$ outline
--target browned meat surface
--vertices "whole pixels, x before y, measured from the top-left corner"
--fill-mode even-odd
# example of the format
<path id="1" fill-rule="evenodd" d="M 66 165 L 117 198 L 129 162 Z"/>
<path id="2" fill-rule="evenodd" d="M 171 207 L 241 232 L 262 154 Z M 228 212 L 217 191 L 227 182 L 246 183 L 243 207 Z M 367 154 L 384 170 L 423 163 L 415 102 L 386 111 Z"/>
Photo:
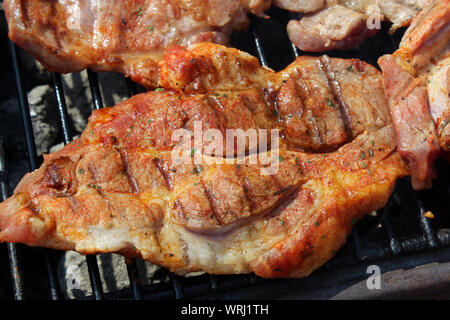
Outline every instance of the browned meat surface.
<path id="1" fill-rule="evenodd" d="M 360 0 L 356 1 L 352 0 L 328 0 L 325 5 L 317 6 L 318 11 L 303 9 L 303 1 L 286 1 L 289 3 L 294 3 L 298 4 L 297 8 L 292 4 L 290 11 L 308 12 L 299 20 L 294 20 L 290 21 L 287 28 L 290 39 L 298 48 L 304 51 L 314 52 L 318 52 L 337 49 L 348 49 L 356 46 L 365 39 L 377 33 L 376 24 L 372 21 L 374 17 L 378 17 L 380 21 L 386 20 L 392 22 L 392 29 L 394 30 L 399 27 L 408 26 L 411 21 L 424 6 L 427 0 L 376 0 Z"/>
<path id="2" fill-rule="evenodd" d="M 194 63 L 191 69 L 178 69 L 167 66 L 167 76 L 177 85 L 176 79 L 185 80 L 184 85 L 190 92 L 163 89 L 138 95 L 114 107 L 95 111 L 81 137 L 57 152 L 46 156 L 41 168 L 25 176 L 11 197 L 0 205 L 0 240 L 88 253 L 115 252 L 131 257 L 141 257 L 156 264 L 162 265 L 179 274 L 201 270 L 211 273 L 222 274 L 254 272 L 261 277 L 304 277 L 331 258 L 344 242 L 356 220 L 365 214 L 385 206 L 397 178 L 408 174 L 403 160 L 397 152 L 381 75 L 376 69 L 360 61 L 323 58 L 301 57 L 279 74 L 260 67 L 259 76 L 247 77 L 246 87 L 238 87 L 248 67 L 257 65 L 256 58 L 239 54 L 236 50 L 205 43 L 203 50 L 196 46 L 197 52 L 214 52 L 209 58 L 204 56 L 202 62 L 209 65 L 207 77 L 197 73 L 190 77 L 191 71 L 201 69 L 203 64 L 195 64 L 185 51 L 177 60 L 168 56 L 165 61 L 177 61 L 183 64 Z M 203 129 L 260 128 L 285 130 L 286 138 L 280 137 L 279 148 L 270 145 L 268 150 L 257 150 L 258 162 L 250 163 L 251 155 L 231 158 L 225 163 L 214 163 L 206 149 L 192 149 L 187 163 L 178 163 L 171 154 L 181 142 L 170 139 L 177 128 L 191 131 L 194 120 L 202 120 Z M 217 55 L 222 50 L 221 59 L 247 60 L 242 69 L 236 64 L 233 78 L 228 65 L 221 71 Z M 275 164 L 278 170 L 269 176 L 261 170 Z M 236 88 L 216 89 L 221 84 L 231 85 L 234 81 Z M 332 114 L 324 120 L 325 108 L 331 108 Z M 328 153 L 321 152 L 320 143 L 324 143 Z M 264 164 L 262 158 L 277 155 Z M 289 125 L 291 120 L 299 123 L 298 128 Z M 203 84 L 196 94 L 194 84 Z M 300 136 L 309 142 L 305 147 Z M 303 148 L 317 151 L 311 153 Z"/>
<path id="3" fill-rule="evenodd" d="M 282 122 L 285 136 L 290 143 L 304 150 L 315 151 L 335 150 L 340 146 L 353 139 L 364 131 L 381 127 L 390 121 L 384 97 L 384 92 L 379 85 L 379 74 L 373 68 L 369 68 L 358 60 L 340 60 L 330 59 L 325 56 L 321 58 L 304 57 L 283 71 L 283 80 L 277 95 L 277 105 Z"/>
<path id="4" fill-rule="evenodd" d="M 383 71 L 386 90 L 395 128 L 399 152 L 408 159 L 411 169 L 413 188 L 418 189 L 427 188 L 431 186 L 434 173 L 434 160 L 438 157 L 441 147 L 448 152 L 450 143 L 450 100 L 449 96 L 450 12 L 450 0 L 435 0 L 429 2 L 404 35 L 399 49 L 392 55 L 387 55 L 381 58 L 379 63 Z"/>
<path id="5" fill-rule="evenodd" d="M 245 1 L 233 0 L 217 1 L 203 0 L 185 1 L 151 0 L 116 1 L 108 0 L 84 1 L 48 0 L 6 0 L 3 5 L 8 22 L 10 39 L 27 51 L 43 64 L 50 71 L 63 73 L 74 72 L 87 68 L 99 71 L 116 71 L 141 80 L 142 85 L 155 86 L 158 80 L 157 63 L 162 56 L 165 47 L 175 44 L 186 45 L 197 42 L 208 41 L 219 43 L 226 43 L 232 30 L 246 28 L 248 24 L 247 10 L 260 14 L 267 6 L 269 1 L 257 0 Z"/>
<path id="6" fill-rule="evenodd" d="M 167 49 L 165 55 L 159 64 L 160 74 L 159 85 L 168 89 L 172 89 L 188 93 L 206 92 L 210 90 L 231 90 L 233 91 L 252 88 L 256 86 L 261 87 L 273 85 L 273 80 L 272 71 L 261 67 L 257 59 L 244 52 L 230 48 L 225 51 L 222 46 L 216 46 L 203 43 L 201 44 L 194 44 L 187 49 L 179 46 L 174 46 Z"/>

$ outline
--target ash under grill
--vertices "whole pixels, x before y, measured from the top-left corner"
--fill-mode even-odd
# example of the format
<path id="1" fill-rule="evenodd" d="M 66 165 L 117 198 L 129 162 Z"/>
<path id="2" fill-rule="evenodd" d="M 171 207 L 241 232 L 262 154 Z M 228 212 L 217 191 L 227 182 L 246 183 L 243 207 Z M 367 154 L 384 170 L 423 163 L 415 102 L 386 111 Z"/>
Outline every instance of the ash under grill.
<path id="1" fill-rule="evenodd" d="M 438 177 L 431 190 L 416 192 L 412 191 L 408 177 L 399 181 L 386 207 L 367 216 L 357 223 L 346 244 L 335 257 L 306 279 L 285 280 L 277 279 L 265 280 L 252 275 L 217 276 L 204 274 L 190 277 L 179 277 L 163 269 L 164 275 L 160 281 L 143 281 L 138 271 L 139 260 L 126 261 L 126 270 L 130 284 L 128 288 L 104 292 L 96 256 L 85 256 L 92 294 L 84 298 L 97 300 L 108 299 L 211 299 L 302 298 L 306 299 L 329 298 L 431 297 L 450 298 L 450 219 L 450 169 L 448 163 L 437 162 Z M 13 244 L 1 244 L 0 249 L 1 260 L 8 255 L 12 280 L 11 285 L 0 285 L 0 298 L 13 299 L 35 298 L 37 294 L 29 295 L 28 288 L 38 286 L 37 293 L 45 292 L 46 296 L 39 298 L 61 299 L 65 297 L 59 285 L 55 256 L 62 254 L 53 250 L 27 247 Z M 289 40 L 285 30 L 286 23 L 293 15 L 278 9 L 269 9 L 270 20 L 252 17 L 252 25 L 249 31 L 236 33 L 232 36 L 231 45 L 258 57 L 263 65 L 279 71 L 303 53 L 296 49 Z M 38 168 L 41 159 L 37 156 L 35 141 L 28 102 L 20 67 L 18 48 L 11 41 L 9 51 L 12 65 L 23 127 L 30 171 Z M 400 31 L 391 36 L 387 32 L 388 26 L 383 24 L 383 30 L 375 37 L 367 40 L 360 46 L 352 50 L 327 52 L 328 56 L 346 58 L 358 58 L 376 66 L 377 58 L 383 54 L 393 52 L 397 47 L 402 35 Z M 55 94 L 64 143 L 69 143 L 73 136 L 61 74 L 50 74 Z M 382 291 L 369 291 L 365 285 L 368 275 L 366 271 L 369 265 L 378 265 L 383 273 L 386 289 Z M 104 104 L 97 75 L 88 69 L 87 73 L 94 110 L 103 108 Z M 2 201 L 9 196 L 7 166 L 2 144 L 0 140 L 0 182 Z M 125 78 L 129 97 L 140 91 L 140 87 Z M 423 215 L 428 211 L 433 211 L 435 218 L 430 220 Z M 36 273 L 41 282 L 30 281 L 31 273 Z"/>

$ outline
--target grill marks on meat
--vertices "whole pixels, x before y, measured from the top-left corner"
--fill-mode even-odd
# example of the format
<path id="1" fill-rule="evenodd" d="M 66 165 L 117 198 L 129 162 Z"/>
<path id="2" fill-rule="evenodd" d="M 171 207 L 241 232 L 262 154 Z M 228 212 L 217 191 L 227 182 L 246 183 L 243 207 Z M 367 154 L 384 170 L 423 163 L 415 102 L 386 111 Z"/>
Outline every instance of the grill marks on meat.
<path id="1" fill-rule="evenodd" d="M 351 120 L 348 108 L 345 104 L 340 83 L 337 79 L 336 71 L 341 73 L 345 71 L 341 70 L 333 70 L 331 61 L 327 56 L 323 56 L 320 60 L 320 64 L 321 68 L 327 76 L 328 83 L 332 91 L 334 99 L 338 105 L 333 108 L 338 108 L 345 130 L 348 139 L 352 138 L 352 133 Z M 333 107 L 333 101 L 328 100 L 326 105 Z M 348 77 L 343 77 L 343 80 L 348 79 Z"/>
<path id="2" fill-rule="evenodd" d="M 380 58 L 379 63 L 383 71 L 386 90 L 395 128 L 399 152 L 408 159 L 411 168 L 413 188 L 418 189 L 427 188 L 431 186 L 434 175 L 434 160 L 439 156 L 440 148 L 449 151 L 449 129 L 447 125 L 450 119 L 450 108 L 448 70 L 449 63 L 450 23 L 450 4 L 448 0 L 439 1 L 435 0 L 428 4 L 406 32 L 399 49 L 392 55 L 387 55 Z"/>
<path id="3" fill-rule="evenodd" d="M 285 159 L 276 175 L 261 176 L 260 169 L 257 165 L 239 164 L 218 166 L 214 168 L 204 167 L 192 184 L 178 192 L 174 202 L 174 214 L 181 224 L 190 230 L 206 234 L 225 233 L 247 222 L 251 218 L 259 217 L 273 209 L 280 201 L 284 199 L 299 186 L 303 179 L 299 173 L 294 162 L 289 159 Z"/>
<path id="4" fill-rule="evenodd" d="M 204 135 L 202 152 L 212 156 L 225 156 L 227 144 L 227 129 L 240 129 L 245 132 L 249 129 L 267 129 L 269 137 L 272 129 L 278 127 L 276 117 L 273 111 L 273 106 L 266 104 L 262 97 L 263 93 L 255 89 L 251 89 L 240 92 L 214 93 L 191 95 L 185 95 L 174 91 L 170 92 L 152 92 L 146 95 L 137 95 L 129 99 L 116 108 L 106 109 L 100 113 L 93 111 L 90 124 L 87 129 L 92 135 L 87 137 L 100 140 L 105 143 L 121 144 L 125 143 L 127 148 L 144 148 L 150 143 L 157 149 L 169 151 L 176 146 L 182 147 L 183 141 L 175 136 L 176 130 L 183 129 L 190 133 L 195 133 L 196 129 L 206 134 L 208 129 L 218 130 L 223 138 L 223 154 L 218 154 L 214 147 L 217 137 L 213 134 L 210 140 Z M 230 143 L 230 150 L 237 152 Z M 111 120 L 105 123 L 105 118 Z M 250 147 L 247 142 L 246 150 Z M 251 103 L 251 109 L 247 105 Z"/>
<path id="5" fill-rule="evenodd" d="M 346 108 L 341 99 L 339 84 L 335 84 L 332 79 L 333 75 L 328 62 L 321 59 L 311 59 L 310 63 L 306 63 L 299 68 L 295 68 L 299 75 L 293 75 L 287 79 L 285 83 L 281 86 L 277 99 L 277 104 L 280 116 L 283 121 L 285 136 L 289 141 L 303 149 L 308 150 L 319 151 L 334 150 L 338 147 L 352 138 L 352 132 L 348 116 L 346 111 L 341 112 L 342 108 Z"/>
<path id="6" fill-rule="evenodd" d="M 226 43 L 232 31 L 245 28 L 249 22 L 246 11 L 252 11 L 260 15 L 267 5 L 267 1 L 241 1 L 237 0 L 215 1 L 198 0 L 192 1 L 145 0 L 133 1 L 113 1 L 109 0 L 75 1 L 58 0 L 44 1 L 9 0 L 4 2 L 5 11 L 9 26 L 9 38 L 39 60 L 49 71 L 62 73 L 73 72 L 88 68 L 99 71 L 117 71 L 140 81 L 143 85 L 153 87 L 157 85 L 159 75 L 157 63 L 163 54 L 164 48 L 175 44 L 186 45 L 199 42 L 208 41 L 219 43 Z"/>
<path id="7" fill-rule="evenodd" d="M 227 128 L 250 128 L 251 124 L 242 123 L 242 119 L 252 120 L 260 128 L 275 128 L 273 114 L 277 117 L 279 125 L 286 139 L 293 147 L 315 152 L 332 151 L 360 134 L 369 127 L 376 129 L 390 122 L 383 87 L 380 81 L 379 74 L 375 69 L 356 59 L 350 60 L 310 57 L 301 57 L 280 73 L 276 74 L 267 69 L 259 67 L 257 59 L 232 48 L 225 48 L 218 46 L 194 45 L 188 49 L 177 47 L 167 51 L 160 65 L 164 76 L 163 87 L 189 93 L 203 93 L 214 92 L 212 98 L 227 101 L 239 91 L 239 99 L 251 113 L 247 115 L 238 108 L 225 108 L 227 117 L 233 117 Z M 218 113 L 222 110 L 215 108 L 214 119 L 219 119 Z M 251 88 L 256 86 L 262 88 L 260 94 Z M 189 63 L 189 68 L 176 68 Z M 235 86 L 239 90 L 228 91 Z M 203 111 L 206 116 L 211 112 Z M 241 122 L 239 126 L 231 124 Z M 217 123 L 216 128 L 223 128 Z"/>
<path id="8" fill-rule="evenodd" d="M 226 84 L 230 89 L 234 80 L 238 87 L 243 78 L 232 78 L 227 70 L 209 69 L 211 75 L 219 75 L 215 82 L 208 82 L 199 74 L 186 83 L 186 87 L 200 79 L 203 85 L 199 93 L 184 93 L 170 89 L 140 94 L 114 107 L 94 111 L 82 136 L 57 152 L 46 156 L 42 167 L 24 177 L 11 197 L 0 205 L 0 237 L 2 241 L 17 242 L 85 253 L 116 252 L 128 256 L 137 256 L 181 274 L 198 270 L 219 274 L 254 272 L 263 277 L 305 277 L 329 259 L 344 242 L 354 221 L 366 213 L 384 207 L 398 177 L 408 173 L 396 149 L 393 129 L 390 123 L 380 74 L 376 69 L 356 60 L 329 59 L 327 71 L 320 67 L 321 58 L 302 57 L 279 74 L 266 69 L 247 78 L 247 87 L 235 90 L 214 90 Z M 313 107 L 313 102 L 333 95 L 326 72 L 333 72 L 352 123 L 352 139 L 337 142 L 329 153 L 311 153 L 301 150 L 291 143 L 292 137 L 280 139 L 277 158 L 270 158 L 274 150 L 259 152 L 258 156 L 268 156 L 270 161 L 250 163 L 250 156 L 230 158 L 226 163 L 211 162 L 211 156 L 200 150 L 186 163 L 178 163 L 171 155 L 176 145 L 170 138 L 173 131 L 179 129 L 191 130 L 190 124 L 193 119 L 203 119 L 204 129 L 217 127 L 221 130 L 238 123 L 254 129 L 262 128 L 275 129 L 285 125 L 287 114 L 273 112 L 284 86 L 301 86 L 308 82 L 308 108 L 322 110 L 323 105 Z M 295 91 L 291 97 L 286 93 L 283 100 L 293 112 L 304 107 L 303 102 L 295 106 L 299 94 Z M 214 52 L 223 51 L 223 56 L 235 54 L 233 49 L 206 44 Z M 313 84 L 313 77 L 304 73 L 311 69 L 322 75 L 322 80 Z M 170 79 L 185 78 L 185 74 L 169 69 Z M 262 174 L 272 164 L 279 166 L 273 175 Z M 369 106 L 377 102 L 379 106 L 371 112 Z M 362 113 L 372 114 L 374 118 L 357 116 Z M 197 156 L 202 157 L 200 164 L 195 161 Z M 256 74 L 267 74 L 264 79 Z M 319 111 L 311 116 L 319 117 Z"/>
<path id="9" fill-rule="evenodd" d="M 355 1 L 339 0 L 329 0 L 325 3 L 322 1 L 313 1 L 308 3 L 312 6 L 307 5 L 302 1 L 278 1 L 282 3 L 278 5 L 283 8 L 289 6 L 291 11 L 303 12 L 307 13 L 299 20 L 293 20 L 289 22 L 287 28 L 290 39 L 300 50 L 311 52 L 319 52 L 338 49 L 348 49 L 356 46 L 365 39 L 376 34 L 378 30 L 368 26 L 368 22 L 372 17 L 376 17 L 382 20 L 387 20 L 393 23 L 392 28 L 394 30 L 403 26 L 408 26 L 411 21 L 419 12 L 424 6 L 426 1 L 422 0 L 414 1 L 407 1 L 385 0 L 380 1 L 366 0 Z M 287 6 L 283 6 L 282 2 L 286 2 Z M 309 10 L 313 7 L 317 9 Z"/>

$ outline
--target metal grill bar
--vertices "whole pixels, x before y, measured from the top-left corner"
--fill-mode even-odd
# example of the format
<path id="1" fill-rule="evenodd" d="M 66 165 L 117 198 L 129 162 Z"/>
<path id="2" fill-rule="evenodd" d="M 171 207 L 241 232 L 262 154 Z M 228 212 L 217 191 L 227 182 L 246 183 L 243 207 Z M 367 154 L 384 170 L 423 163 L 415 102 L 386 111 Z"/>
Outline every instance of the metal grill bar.
<path id="1" fill-rule="evenodd" d="M 11 57 L 12 58 L 13 70 L 15 78 L 20 111 L 23 122 L 23 126 L 25 138 L 27 154 L 29 159 L 29 163 L 30 171 L 34 171 L 37 167 L 37 155 L 35 142 L 30 113 L 29 110 L 28 98 L 22 84 L 22 75 L 20 69 L 20 65 L 17 46 L 11 41 L 9 41 Z"/>
<path id="2" fill-rule="evenodd" d="M 64 139 L 64 143 L 67 144 L 71 142 L 73 137 L 72 136 L 71 131 L 65 98 L 61 75 L 59 74 L 52 73 L 53 86 L 55 91 L 61 123 Z M 103 291 L 100 278 L 97 261 L 95 256 L 86 256 L 86 260 L 89 274 L 93 293 L 96 300 L 100 300 L 103 299 Z"/>
<path id="3" fill-rule="evenodd" d="M 135 259 L 134 259 L 130 262 L 126 261 L 126 265 L 129 279 L 130 280 L 131 288 L 134 300 L 141 300 L 143 299 L 142 294 L 142 290 L 140 284 L 140 279 L 137 271 L 137 267 Z"/>
<path id="4" fill-rule="evenodd" d="M 12 279 L 12 283 L 14 295 L 14 300 L 24 300 L 23 286 L 22 281 L 22 275 L 21 266 L 19 260 L 19 253 L 16 244 L 11 243 L 7 243 L 8 254 Z M 9 192 L 5 158 L 2 139 L 0 137 L 0 181 L 1 201 L 5 201 L 9 195 Z"/>
<path id="5" fill-rule="evenodd" d="M 402 249 L 400 242 L 398 240 L 395 235 L 392 224 L 390 221 L 389 215 L 389 211 L 388 209 L 385 209 L 381 210 L 381 215 L 380 219 L 383 226 L 386 230 L 389 238 L 389 245 L 393 255 L 398 255 L 401 253 Z"/>
<path id="6" fill-rule="evenodd" d="M 101 281 L 100 279 L 100 275 L 96 255 L 87 255 L 86 257 L 86 261 L 87 263 L 89 276 L 93 293 L 93 295 L 95 300 L 103 300 L 104 298 L 104 294 Z"/>
<path id="7" fill-rule="evenodd" d="M 14 297 L 15 300 L 24 300 L 23 286 L 22 281 L 22 274 L 21 267 L 19 261 L 19 253 L 16 245 L 12 243 L 7 244 L 9 260 L 12 278 Z"/>
<path id="8" fill-rule="evenodd" d="M 169 275 L 172 282 L 175 299 L 178 300 L 183 299 L 184 297 L 183 287 L 182 287 L 179 278 L 178 280 L 178 276 L 170 272 L 169 271 Z"/>
<path id="9" fill-rule="evenodd" d="M 53 73 L 51 74 L 57 102 L 59 114 L 60 119 L 63 132 L 64 142 L 66 144 L 70 143 L 73 139 L 70 127 L 69 118 L 67 111 L 67 107 L 64 92 L 61 76 L 62 75 Z"/>
<path id="10" fill-rule="evenodd" d="M 13 65 L 13 70 L 15 78 L 18 97 L 20 111 L 21 113 L 23 126 L 30 169 L 32 171 L 36 169 L 38 165 L 36 148 L 35 143 L 27 95 L 23 87 L 17 46 L 13 42 L 9 41 L 11 57 Z M 60 299 L 60 294 L 59 287 L 57 283 L 56 270 L 51 260 L 51 254 L 49 249 L 41 249 L 44 253 L 50 289 L 50 296 L 52 300 L 56 300 Z"/>
<path id="11" fill-rule="evenodd" d="M 258 57 L 259 60 L 262 66 L 268 66 L 268 62 L 265 54 L 261 39 L 254 28 L 252 28 L 252 34 L 256 49 Z"/>
<path id="12" fill-rule="evenodd" d="M 87 71 L 89 83 L 90 85 L 90 90 L 92 95 L 94 106 L 94 108 L 98 110 L 103 108 L 103 102 L 97 76 L 92 70 L 88 69 Z"/>
<path id="13" fill-rule="evenodd" d="M 419 220 L 421 228 L 425 235 L 427 242 L 430 247 L 435 248 L 439 245 L 439 241 L 436 235 L 436 232 L 430 220 L 424 215 L 426 212 L 423 201 L 421 200 L 419 192 L 414 192 L 414 196 L 416 203 L 416 204 L 419 209 Z"/>

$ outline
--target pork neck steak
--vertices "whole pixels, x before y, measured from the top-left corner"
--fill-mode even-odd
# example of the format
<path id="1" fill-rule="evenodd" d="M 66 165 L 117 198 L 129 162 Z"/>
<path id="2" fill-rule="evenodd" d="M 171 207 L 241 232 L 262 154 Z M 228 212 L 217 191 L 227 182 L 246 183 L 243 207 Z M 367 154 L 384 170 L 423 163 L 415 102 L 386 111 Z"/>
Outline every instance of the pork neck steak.
<path id="1" fill-rule="evenodd" d="M 88 68 L 98 71 L 115 71 L 134 78 L 140 76 L 142 86 L 155 87 L 158 79 L 157 64 L 167 46 L 175 44 L 184 45 L 205 41 L 220 43 L 227 43 L 232 30 L 239 30 L 247 27 L 249 20 L 246 12 L 262 14 L 270 3 L 266 0 L 241 1 L 237 0 L 214 1 L 206 0 L 183 1 L 153 0 L 124 1 L 120 0 L 71 1 L 61 0 L 6 0 L 3 4 L 8 22 L 10 39 L 28 52 L 45 66 L 49 71 L 62 73 L 75 72 Z"/>
<path id="2" fill-rule="evenodd" d="M 450 151 L 450 13 L 450 0 L 435 0 L 430 2 L 413 22 L 405 34 L 401 42 L 400 47 L 394 54 L 381 57 L 379 63 L 383 71 L 386 90 L 393 119 L 399 152 L 408 159 L 411 169 L 413 188 L 418 189 L 429 188 L 432 184 L 432 180 L 434 176 L 434 161 L 442 151 Z"/>
<path id="3" fill-rule="evenodd" d="M 184 92 L 172 89 L 163 89 L 137 95 L 113 107 L 94 111 L 82 136 L 55 153 L 45 156 L 43 166 L 23 178 L 12 196 L 0 205 L 0 240 L 67 250 L 75 250 L 84 254 L 114 252 L 130 257 L 140 257 L 179 274 L 200 270 L 215 274 L 254 273 L 263 277 L 304 277 L 330 259 L 344 243 L 354 223 L 365 214 L 384 207 L 397 179 L 409 173 L 397 151 L 381 75 L 376 69 L 359 60 L 301 57 L 280 73 L 259 67 L 259 77 L 246 77 L 246 87 L 229 87 L 242 81 L 241 77 L 230 78 L 228 73 L 217 69 L 219 65 L 216 53 L 212 57 L 203 56 L 204 62 L 209 59 L 209 75 L 225 76 L 211 83 L 198 72 L 187 79 L 175 69 L 167 68 L 170 79 L 186 79 L 185 86 L 192 89 L 201 84 L 201 92 Z M 221 153 L 211 154 L 205 149 L 192 150 L 187 162 L 177 162 L 171 153 L 181 142 L 171 140 L 172 133 L 178 129 L 193 131 L 193 121 L 201 121 L 204 130 L 233 128 L 278 130 L 282 133 L 277 147 L 271 143 L 265 150 L 257 150 L 258 162 L 250 162 L 252 154 L 224 159 Z M 237 50 L 206 44 L 214 52 L 222 51 L 222 59 L 244 59 Z M 235 65 L 234 75 L 245 75 L 248 66 L 258 65 L 255 57 L 243 56 L 248 62 Z M 274 164 L 278 168 L 271 174 L 264 174 L 262 169 Z M 186 64 L 193 63 L 189 54 L 185 52 L 179 58 Z M 271 161 L 264 163 L 259 159 L 266 155 Z M 321 117 L 328 108 L 331 112 L 327 118 Z M 220 83 L 229 85 L 219 89 Z"/>

